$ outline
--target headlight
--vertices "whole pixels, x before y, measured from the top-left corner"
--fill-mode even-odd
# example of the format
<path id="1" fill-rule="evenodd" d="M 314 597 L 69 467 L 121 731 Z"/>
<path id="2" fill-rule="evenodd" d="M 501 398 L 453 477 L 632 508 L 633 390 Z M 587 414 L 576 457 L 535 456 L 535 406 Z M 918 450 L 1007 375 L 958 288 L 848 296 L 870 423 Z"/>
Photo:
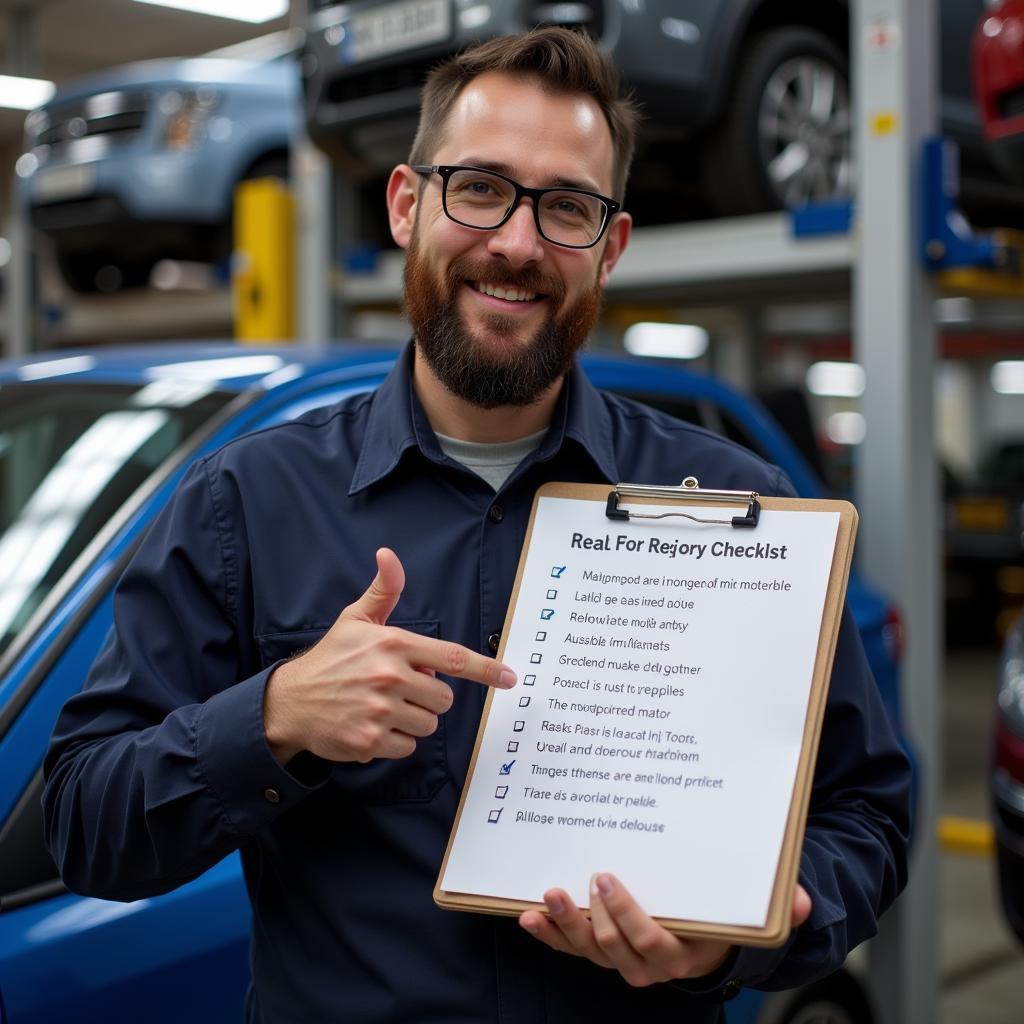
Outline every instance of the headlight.
<path id="1" fill-rule="evenodd" d="M 160 98 L 158 106 L 164 117 L 163 142 L 167 148 L 177 150 L 192 148 L 196 145 L 212 113 L 217 106 L 219 97 L 213 89 L 201 88 L 196 90 L 174 90 L 163 94 Z"/>

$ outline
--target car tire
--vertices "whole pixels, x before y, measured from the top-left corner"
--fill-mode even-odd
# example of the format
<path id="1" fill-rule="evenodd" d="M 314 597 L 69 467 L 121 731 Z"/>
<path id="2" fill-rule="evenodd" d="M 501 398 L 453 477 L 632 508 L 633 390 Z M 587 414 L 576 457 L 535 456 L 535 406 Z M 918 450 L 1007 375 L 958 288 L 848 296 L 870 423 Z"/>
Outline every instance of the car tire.
<path id="1" fill-rule="evenodd" d="M 779 1015 L 771 1017 L 772 1024 L 873 1024 L 874 1016 L 861 986 L 846 972 L 841 971 L 835 975 L 801 990 Z"/>
<path id="2" fill-rule="evenodd" d="M 62 278 L 71 290 L 79 294 L 110 293 L 129 288 L 142 287 L 148 284 L 151 272 L 154 264 L 152 260 L 139 260 L 126 263 L 109 259 L 100 254 L 79 254 L 57 253 L 57 266 Z"/>
<path id="3" fill-rule="evenodd" d="M 717 213 L 729 215 L 758 213 L 812 200 L 846 198 L 852 190 L 850 152 L 851 116 L 848 62 L 845 55 L 827 36 L 812 29 L 792 26 L 777 28 L 751 38 L 741 53 L 723 114 L 703 146 L 704 189 Z"/>

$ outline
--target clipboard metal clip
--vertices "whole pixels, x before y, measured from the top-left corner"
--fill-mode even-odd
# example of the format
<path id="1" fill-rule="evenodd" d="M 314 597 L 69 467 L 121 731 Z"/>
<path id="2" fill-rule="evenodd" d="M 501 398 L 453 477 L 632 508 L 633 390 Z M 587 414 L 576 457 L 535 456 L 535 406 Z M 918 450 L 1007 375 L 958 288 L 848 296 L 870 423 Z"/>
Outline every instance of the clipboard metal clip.
<path id="1" fill-rule="evenodd" d="M 633 518 L 642 519 L 661 519 L 671 517 L 682 517 L 698 523 L 716 525 L 727 525 L 737 528 L 753 528 L 757 526 L 761 509 L 757 492 L 721 490 L 701 490 L 697 479 L 691 476 L 684 479 L 680 486 L 662 486 L 620 483 L 608 495 L 606 513 L 607 518 L 619 521 L 627 521 Z M 746 514 L 728 519 L 716 519 L 697 516 L 682 511 L 651 514 L 619 508 L 619 499 L 629 497 L 642 497 L 672 500 L 685 499 L 718 504 L 724 503 L 743 504 L 747 506 Z"/>

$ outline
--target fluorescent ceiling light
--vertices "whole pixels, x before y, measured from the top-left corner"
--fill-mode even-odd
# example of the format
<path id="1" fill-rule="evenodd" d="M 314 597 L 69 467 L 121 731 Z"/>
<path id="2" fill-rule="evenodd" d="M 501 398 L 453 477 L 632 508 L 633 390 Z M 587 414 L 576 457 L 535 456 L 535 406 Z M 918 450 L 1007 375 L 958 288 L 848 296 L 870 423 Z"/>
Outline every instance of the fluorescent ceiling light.
<path id="1" fill-rule="evenodd" d="M 696 325 L 649 322 L 641 322 L 630 326 L 624 334 L 623 343 L 626 351 L 638 356 L 689 359 L 700 358 L 708 349 L 708 332 L 703 328 Z"/>
<path id="2" fill-rule="evenodd" d="M 285 15 L 288 11 L 288 0 L 135 0 L 135 2 L 170 8 L 195 13 L 214 16 L 256 24 L 260 24 Z"/>
<path id="3" fill-rule="evenodd" d="M 1024 394 L 1024 361 L 1013 360 L 1011 361 L 1001 361 L 994 364 L 991 371 L 990 379 L 993 390 L 1001 394 Z"/>
<path id="4" fill-rule="evenodd" d="M 22 110 L 32 110 L 47 102 L 54 94 L 55 86 L 53 82 L 40 79 L 0 75 L 0 107 Z"/>
<path id="5" fill-rule="evenodd" d="M 849 411 L 835 413 L 827 419 L 826 433 L 834 443 L 846 445 L 857 445 L 863 442 L 866 436 L 866 421 L 862 413 Z"/>
<path id="6" fill-rule="evenodd" d="M 809 366 L 806 376 L 807 389 L 814 395 L 833 397 L 859 397 L 865 392 L 865 373 L 863 367 L 855 363 L 834 362 L 822 361 Z"/>

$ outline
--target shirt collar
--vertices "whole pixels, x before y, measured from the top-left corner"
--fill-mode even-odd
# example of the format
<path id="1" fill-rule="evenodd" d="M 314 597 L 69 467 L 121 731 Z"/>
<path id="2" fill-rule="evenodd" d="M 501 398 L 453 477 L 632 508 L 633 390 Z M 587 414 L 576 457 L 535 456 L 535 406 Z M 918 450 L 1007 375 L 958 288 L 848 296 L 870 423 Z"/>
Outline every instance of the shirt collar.
<path id="1" fill-rule="evenodd" d="M 409 343 L 371 401 L 366 431 L 349 490 L 350 497 L 389 475 L 398 465 L 407 449 L 416 447 L 434 462 L 447 462 L 413 387 L 412 376 L 413 344 Z M 611 419 L 605 400 L 575 363 L 568 375 L 557 404 L 549 431 L 534 455 L 539 461 L 553 458 L 561 450 L 566 439 L 572 439 L 585 450 L 609 483 L 619 481 L 612 441 Z"/>

